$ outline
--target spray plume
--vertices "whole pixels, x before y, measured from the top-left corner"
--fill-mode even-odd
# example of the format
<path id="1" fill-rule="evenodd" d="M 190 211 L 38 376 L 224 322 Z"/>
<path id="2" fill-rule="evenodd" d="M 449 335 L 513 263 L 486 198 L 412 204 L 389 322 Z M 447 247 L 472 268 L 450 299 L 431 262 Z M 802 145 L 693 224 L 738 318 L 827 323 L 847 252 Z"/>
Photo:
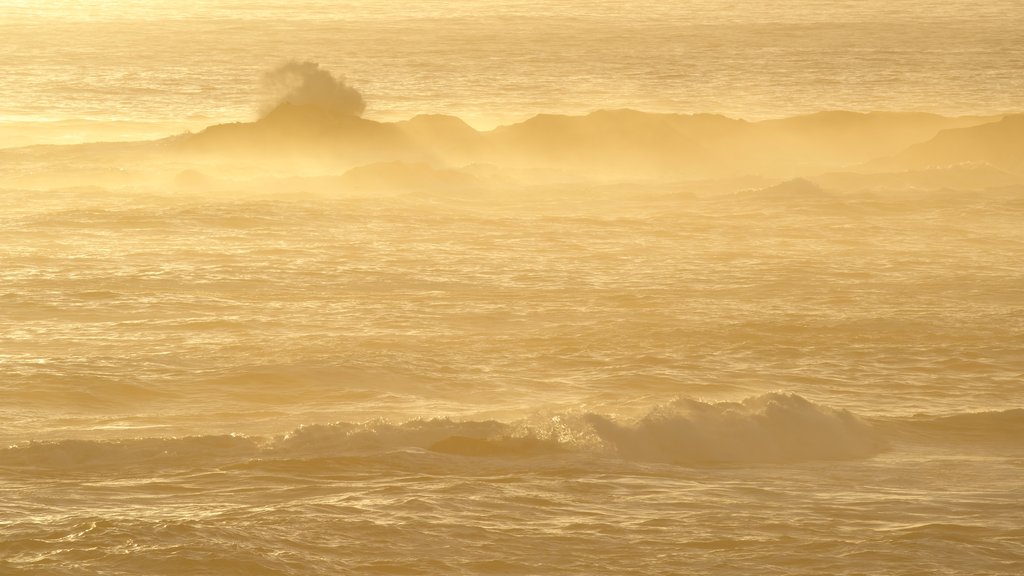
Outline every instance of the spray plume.
<path id="1" fill-rule="evenodd" d="M 264 116 L 272 110 L 285 103 L 302 106 L 314 106 L 334 113 L 355 116 L 361 115 L 365 109 L 365 103 L 361 94 L 354 88 L 348 85 L 343 77 L 333 75 L 315 62 L 291 60 L 265 73 L 263 80 L 264 86 L 273 96 L 262 112 Z"/>

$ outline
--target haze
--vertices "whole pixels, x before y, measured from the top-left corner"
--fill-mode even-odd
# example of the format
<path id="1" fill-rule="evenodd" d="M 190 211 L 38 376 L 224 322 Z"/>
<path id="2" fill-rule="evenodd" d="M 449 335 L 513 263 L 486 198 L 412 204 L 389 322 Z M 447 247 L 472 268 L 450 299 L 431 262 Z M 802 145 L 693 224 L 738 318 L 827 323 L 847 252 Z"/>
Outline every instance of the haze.
<path id="1" fill-rule="evenodd" d="M 1024 416 L 1024 10 L 1018 2 L 633 2 L 218 2 L 0 2 L 0 333 L 0 574 L 190 574 L 1020 574 L 1024 569 L 1022 477 Z"/>

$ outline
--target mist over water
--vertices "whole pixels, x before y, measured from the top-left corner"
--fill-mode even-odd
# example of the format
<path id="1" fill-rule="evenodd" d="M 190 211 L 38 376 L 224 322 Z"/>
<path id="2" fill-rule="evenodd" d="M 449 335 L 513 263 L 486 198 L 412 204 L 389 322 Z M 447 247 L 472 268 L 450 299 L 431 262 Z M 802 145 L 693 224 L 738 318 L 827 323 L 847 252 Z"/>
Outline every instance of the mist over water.
<path id="1" fill-rule="evenodd" d="M 211 2 L 185 9 L 172 2 L 0 5 L 0 44 L 35 62 L 0 80 L 6 95 L 0 131 L 0 574 L 867 574 L 1017 574 L 1024 571 L 1024 263 L 1024 120 L 1020 108 L 1020 7 L 1013 3 L 782 2 L 759 8 L 719 2 L 549 5 L 525 1 L 447 4 Z"/>
<path id="2" fill-rule="evenodd" d="M 412 196 L 373 198 L 218 198 L 70 190 L 4 192 L 2 346 L 3 563 L 11 573 L 320 573 L 324 571 L 541 572 L 560 566 L 579 573 L 658 572 L 670 561 L 688 569 L 743 573 L 768 563 L 780 573 L 913 570 L 1013 573 L 1020 563 L 1021 359 L 1021 192 L 953 193 L 944 198 L 781 198 L 657 195 L 508 200 Z"/>

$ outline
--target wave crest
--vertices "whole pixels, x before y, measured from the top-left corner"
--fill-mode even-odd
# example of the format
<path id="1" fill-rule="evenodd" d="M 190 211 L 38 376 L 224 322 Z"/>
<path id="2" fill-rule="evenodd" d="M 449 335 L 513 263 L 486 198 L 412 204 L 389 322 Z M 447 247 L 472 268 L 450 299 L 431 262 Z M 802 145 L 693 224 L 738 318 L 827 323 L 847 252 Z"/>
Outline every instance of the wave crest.
<path id="1" fill-rule="evenodd" d="M 710 403 L 687 399 L 681 399 L 653 411 L 633 425 L 621 425 L 601 415 L 591 414 L 586 418 L 602 439 L 613 446 L 620 456 L 628 459 L 692 465 L 705 464 L 777 463 L 810 460 L 859 458 L 869 456 L 881 450 L 884 444 L 871 426 L 850 412 L 817 405 L 795 394 L 772 393 L 735 402 Z"/>
<path id="2" fill-rule="evenodd" d="M 885 447 L 876 428 L 850 412 L 817 405 L 797 395 L 774 393 L 734 402 L 710 403 L 683 398 L 655 408 L 635 423 L 620 423 L 605 415 L 576 413 L 513 422 L 485 421 L 457 421 L 446 418 L 418 419 L 400 423 L 381 421 L 305 425 L 277 437 L 249 437 L 238 435 L 216 435 L 175 438 L 141 438 L 114 440 L 90 440 L 74 439 L 46 442 L 33 441 L 0 449 L 0 467 L 87 470 L 144 466 L 157 467 L 207 468 L 254 460 L 284 461 L 359 455 L 380 455 L 417 450 L 443 457 L 520 458 L 575 453 L 605 454 L 610 450 L 626 460 L 666 462 L 679 465 L 756 464 L 867 457 Z"/>
<path id="3" fill-rule="evenodd" d="M 896 422 L 894 432 L 902 437 L 911 439 L 936 440 L 945 443 L 957 442 L 1003 444 L 1018 447 L 1022 445 L 1021 440 L 1024 436 L 1024 408 L 1013 408 L 1008 410 L 972 412 L 940 416 L 918 416 L 908 421 Z"/>

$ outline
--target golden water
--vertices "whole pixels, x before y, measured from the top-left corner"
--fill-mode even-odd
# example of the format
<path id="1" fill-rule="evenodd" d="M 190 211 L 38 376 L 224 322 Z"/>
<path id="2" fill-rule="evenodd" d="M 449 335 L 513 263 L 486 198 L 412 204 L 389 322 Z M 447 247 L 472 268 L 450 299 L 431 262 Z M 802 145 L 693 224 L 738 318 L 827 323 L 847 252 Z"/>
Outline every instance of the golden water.
<path id="1" fill-rule="evenodd" d="M 170 3 L 0 3 L 3 88 L 0 165 L 0 574 L 1020 574 L 1024 563 L 1024 121 L 1014 114 L 1022 97 L 1021 10 L 1016 3 L 785 2 L 742 11 L 725 2 L 580 4 L 573 10 L 528 2 L 401 5 L 222 1 L 183 11 Z M 437 115 L 394 124 L 417 113 L 454 113 L 484 128 L 545 112 L 584 113 L 622 107 L 678 112 L 721 112 L 757 119 L 836 108 L 942 112 L 948 116 L 823 114 L 770 122 L 618 112 L 544 117 L 482 133 Z M 285 56 L 318 60 L 293 79 L 274 95 L 260 79 Z M 322 70 L 345 72 L 367 102 L 365 120 L 343 89 Z M 262 120 L 154 141 L 183 129 L 258 117 Z"/>

